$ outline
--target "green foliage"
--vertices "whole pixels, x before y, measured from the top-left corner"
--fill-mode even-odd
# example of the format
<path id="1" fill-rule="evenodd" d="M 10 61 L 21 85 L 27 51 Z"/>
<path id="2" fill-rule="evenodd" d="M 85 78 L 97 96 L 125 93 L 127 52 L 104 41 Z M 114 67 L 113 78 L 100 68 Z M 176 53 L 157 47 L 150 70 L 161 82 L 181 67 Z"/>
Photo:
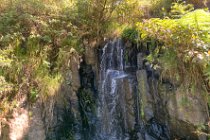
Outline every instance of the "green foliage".
<path id="1" fill-rule="evenodd" d="M 83 50 L 80 44 L 81 44 L 80 38 L 78 35 L 78 30 L 76 26 L 72 24 L 73 20 L 69 15 L 69 13 L 73 8 L 73 3 L 69 0 L 63 0 L 55 2 L 46 0 L 47 1 L 35 0 L 12 0 L 6 1 L 2 0 L 0 6 L 0 58 L 0 76 L 4 79 L 0 86 L 0 92 L 4 93 L 5 96 L 1 96 L 0 101 L 0 107 L 3 111 L 0 112 L 0 117 L 14 107 L 14 102 L 16 102 L 20 95 L 27 95 L 28 99 L 33 103 L 39 98 L 46 99 L 50 96 L 54 96 L 58 91 L 63 80 L 62 74 L 66 71 L 60 65 L 67 61 L 71 55 L 70 51 L 73 47 L 75 49 L 75 53 L 82 53 Z M 66 50 L 61 54 L 69 57 L 60 57 L 61 53 L 60 50 Z"/>
<path id="2" fill-rule="evenodd" d="M 30 90 L 29 99 L 31 102 L 35 102 L 38 97 L 38 90 L 34 88 L 33 88 Z"/>
<path id="3" fill-rule="evenodd" d="M 75 0 L 1 0 L 0 5 L 0 118 L 2 118 L 18 106 L 18 99 L 23 95 L 27 95 L 29 101 L 33 103 L 40 98 L 45 101 L 50 96 L 55 96 L 61 88 L 61 84 L 65 82 L 63 76 L 69 68 L 69 61 L 72 55 L 79 55 L 83 53 L 86 46 L 85 42 L 91 43 L 95 41 L 99 42 L 108 35 L 115 37 L 114 31 L 122 33 L 122 37 L 135 43 L 139 40 L 147 42 L 150 42 L 150 48 L 153 52 L 147 58 L 156 66 L 162 68 L 162 76 L 173 78 L 174 82 L 179 81 L 188 90 L 193 90 L 200 86 L 210 87 L 210 66 L 209 62 L 210 36 L 210 16 L 209 12 L 201 9 L 193 11 L 193 6 L 184 4 L 184 2 L 172 3 L 173 0 Z M 91 89 L 80 89 L 78 94 L 83 126 L 87 128 L 93 127 L 90 121 L 91 115 L 95 113 L 95 101 Z M 59 129 L 60 133 L 63 137 L 60 139 L 73 139 L 72 126 L 74 120 L 69 115 L 63 118 L 66 123 L 64 128 Z M 164 19 L 154 18 L 145 21 L 141 19 L 152 17 L 165 17 Z M 128 28 L 136 26 L 133 25 L 136 21 L 140 21 L 135 28 Z M 144 113 L 142 104 L 141 112 L 141 116 L 144 117 Z M 184 98 L 183 102 L 187 103 Z"/>
<path id="4" fill-rule="evenodd" d="M 198 31 L 195 33 L 198 33 L 199 37 L 203 37 L 202 36 L 205 38 L 201 38 L 205 41 L 209 42 L 209 37 L 210 37 L 208 33 L 208 32 L 210 29 L 210 13 L 207 11 L 201 9 L 197 9 L 199 10 L 196 10 L 185 15 L 180 19 L 179 20 L 180 23 L 184 26 L 189 26 L 194 29 Z"/>
<path id="5" fill-rule="evenodd" d="M 86 128 L 92 129 L 90 128 L 94 127 L 92 126 L 93 124 L 89 121 L 91 120 L 93 116 L 90 114 L 95 114 L 96 108 L 95 106 L 96 104 L 94 96 L 94 93 L 90 90 L 92 89 L 88 89 L 83 88 L 79 89 L 78 94 L 79 102 L 80 110 L 82 118 L 83 127 Z"/>
<path id="6" fill-rule="evenodd" d="M 99 39 L 103 39 L 103 36 L 112 35 L 114 30 L 118 29 L 119 26 L 126 24 L 130 24 L 132 25 L 136 22 L 140 20 L 147 12 L 144 12 L 144 6 L 151 2 L 149 1 L 150 2 L 143 0 L 121 0 L 123 1 L 115 0 L 77 0 L 76 7 L 77 9 L 75 18 L 76 17 L 79 27 L 80 28 L 82 29 L 81 34 L 83 38 L 91 39 L 96 38 L 96 40 Z M 113 28 L 114 25 L 118 25 L 118 27 L 117 28 Z"/>
<path id="7" fill-rule="evenodd" d="M 76 13 L 76 19 L 80 19 L 77 22 L 82 30 L 81 32 L 82 34 L 80 35 L 84 38 L 91 39 L 95 38 L 97 39 L 101 39 L 104 34 L 106 33 L 109 26 L 112 20 L 112 15 L 117 5 L 117 3 L 116 5 L 117 0 L 99 0 L 101 1 L 95 0 L 78 0 L 76 3 L 77 10 Z"/>
<path id="8" fill-rule="evenodd" d="M 187 4 L 183 1 L 180 0 L 177 2 L 172 3 L 170 14 L 171 17 L 174 18 L 180 18 L 184 15 L 194 10 L 194 8 L 192 4 Z"/>
<path id="9" fill-rule="evenodd" d="M 209 57 L 208 50 L 210 49 L 209 42 L 210 37 L 209 34 L 210 14 L 208 11 L 200 10 L 196 10 L 186 14 L 179 19 L 171 19 L 167 18 L 163 19 L 153 18 L 137 24 L 138 29 L 140 33 L 140 40 L 147 41 L 152 39 L 156 40 L 165 46 L 157 46 L 156 50 L 161 50 L 162 53 L 158 53 L 160 56 L 153 58 L 158 61 L 163 70 L 162 74 L 165 76 L 176 77 L 175 80 L 179 79 L 181 82 L 185 83 L 187 87 L 191 85 L 198 85 L 202 86 L 209 78 L 203 79 L 203 76 L 207 70 L 209 63 Z M 206 88 L 210 85 L 206 84 Z"/>
<path id="10" fill-rule="evenodd" d="M 56 92 L 57 94 L 59 90 L 63 80 L 62 75 L 60 74 L 51 75 L 48 73 L 49 74 L 45 74 L 42 78 L 42 76 L 38 76 L 36 79 L 37 83 L 38 83 L 39 89 L 41 94 L 39 95 L 43 98 L 41 99 L 47 99 L 47 97 L 56 95 Z"/>
<path id="11" fill-rule="evenodd" d="M 196 130 L 202 132 L 207 130 L 208 129 L 206 125 L 205 124 L 201 124 L 199 125 L 198 125 L 196 129 L 198 129 Z"/>
<path id="12" fill-rule="evenodd" d="M 123 30 L 122 34 L 122 38 L 129 40 L 136 43 L 138 38 L 138 31 L 134 28 L 127 28 Z"/>
<path id="13" fill-rule="evenodd" d="M 150 12 L 153 17 L 162 17 L 166 16 L 170 8 L 173 1 L 174 0 L 151 0 L 151 3 Z"/>
<path id="14" fill-rule="evenodd" d="M 4 77 L 2 76 L 0 76 L 0 100 L 1 98 L 0 107 L 0 116 L 4 116 L 15 107 L 16 107 L 16 99 L 13 99 L 14 95 L 13 91 L 14 92 L 15 91 L 14 86 L 12 83 L 6 81 Z M 14 100 L 11 100 L 12 99 Z"/>
<path id="15" fill-rule="evenodd" d="M 61 123 L 59 127 L 58 125 L 57 134 L 57 139 L 71 140 L 75 140 L 74 135 L 74 128 L 75 122 L 73 114 L 71 114 L 70 110 L 68 110 L 67 108 L 63 110 L 64 114 L 62 123 Z"/>
<path id="16" fill-rule="evenodd" d="M 116 17 L 119 23 L 127 23 L 132 25 L 133 24 L 141 19 L 144 15 L 146 11 L 143 10 L 143 5 L 147 5 L 148 1 L 146 2 L 145 2 L 142 0 L 124 0 L 118 3 L 120 4 L 117 6 L 115 11 L 114 12 L 113 16 Z"/>

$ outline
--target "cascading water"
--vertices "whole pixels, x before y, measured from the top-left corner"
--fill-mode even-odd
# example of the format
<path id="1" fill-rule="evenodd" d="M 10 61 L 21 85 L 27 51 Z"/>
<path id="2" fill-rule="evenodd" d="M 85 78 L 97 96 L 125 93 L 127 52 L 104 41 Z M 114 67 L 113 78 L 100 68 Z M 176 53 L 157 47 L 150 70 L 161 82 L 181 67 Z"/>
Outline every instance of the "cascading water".
<path id="1" fill-rule="evenodd" d="M 137 63 L 137 55 L 138 51 L 133 50 L 127 46 L 124 46 L 121 39 L 117 39 L 108 43 L 107 43 L 103 49 L 103 53 L 101 57 L 100 72 L 100 78 L 98 90 L 97 116 L 97 120 L 95 126 L 96 130 L 93 137 L 91 140 L 153 140 L 169 140 L 169 134 L 166 126 L 161 124 L 156 121 L 152 108 L 148 108 L 150 104 L 147 104 L 143 109 L 145 117 L 147 123 L 144 123 L 142 116 L 140 116 L 142 108 L 140 110 L 140 104 L 142 100 L 147 101 L 143 97 L 151 96 L 149 87 L 147 79 L 148 75 L 147 71 L 143 65 L 143 58 L 139 58 Z M 129 56 L 125 57 L 125 53 L 127 56 L 129 53 Z"/>
<path id="2" fill-rule="evenodd" d="M 133 95 L 135 91 L 136 87 L 135 81 L 135 77 L 128 73 L 124 71 L 123 45 L 122 44 L 122 40 L 118 39 L 114 41 L 107 43 L 103 49 L 103 53 L 100 68 L 100 77 L 98 105 L 97 113 L 98 121 L 96 128 L 97 128 L 96 133 L 95 140 L 123 140 L 128 139 L 128 132 L 133 129 L 135 124 L 134 109 L 134 100 Z"/>

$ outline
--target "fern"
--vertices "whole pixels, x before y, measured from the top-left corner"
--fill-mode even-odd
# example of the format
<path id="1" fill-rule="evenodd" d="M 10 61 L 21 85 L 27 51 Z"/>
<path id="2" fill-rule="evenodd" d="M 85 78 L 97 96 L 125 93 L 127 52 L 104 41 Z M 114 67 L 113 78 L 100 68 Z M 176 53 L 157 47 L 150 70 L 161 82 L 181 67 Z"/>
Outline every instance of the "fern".
<path id="1" fill-rule="evenodd" d="M 170 14 L 171 17 L 174 18 L 180 18 L 184 15 L 194 10 L 194 9 L 193 5 L 189 4 L 187 4 L 184 2 L 180 0 L 180 1 L 172 3 Z"/>
<path id="2" fill-rule="evenodd" d="M 202 77 L 207 77 L 206 81 L 209 81 L 210 72 L 209 65 L 209 56 L 208 51 L 210 48 L 210 33 L 209 35 L 210 27 L 210 12 L 200 9 L 191 12 L 187 12 L 178 19 L 174 19 L 166 18 L 165 19 L 153 18 L 137 24 L 137 28 L 141 35 L 141 40 L 155 39 L 164 44 L 162 47 L 162 51 L 164 47 L 164 53 L 160 54 L 160 58 L 156 58 L 160 63 L 162 67 L 164 75 L 172 77 L 181 77 L 183 82 L 186 82 L 185 85 L 192 85 L 194 84 L 201 87 L 202 81 L 206 80 Z M 204 72 L 203 74 L 199 69 L 203 70 Z"/>

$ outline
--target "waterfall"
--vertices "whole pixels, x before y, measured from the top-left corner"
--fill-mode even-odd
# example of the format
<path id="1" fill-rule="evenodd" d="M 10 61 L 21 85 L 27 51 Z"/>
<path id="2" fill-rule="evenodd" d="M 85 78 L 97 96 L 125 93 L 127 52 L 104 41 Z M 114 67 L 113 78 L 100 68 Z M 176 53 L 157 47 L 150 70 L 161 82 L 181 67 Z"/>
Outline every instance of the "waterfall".
<path id="1" fill-rule="evenodd" d="M 116 39 L 113 41 L 111 41 L 106 44 L 103 49 L 103 53 L 101 57 L 100 70 L 100 77 L 98 91 L 97 106 L 95 128 L 96 128 L 95 133 L 92 139 L 95 140 L 143 140 L 141 139 L 150 140 L 169 140 L 169 134 L 166 126 L 159 123 L 155 118 L 151 102 L 150 102 L 149 98 L 151 95 L 147 77 L 147 70 L 143 66 L 143 57 L 139 57 L 137 62 L 136 54 L 139 53 L 133 49 L 123 45 L 122 39 Z M 129 56 L 125 57 L 130 50 L 135 54 L 129 53 Z M 140 116 L 141 112 L 139 111 L 144 111 L 144 116 Z M 144 105 L 142 109 L 140 109 L 142 102 L 144 102 Z"/>
<path id="2" fill-rule="evenodd" d="M 134 112 L 134 100 L 133 96 L 135 91 L 135 76 L 132 75 L 124 70 L 124 50 L 122 41 L 119 39 L 114 40 L 114 41 L 107 43 L 103 49 L 103 52 L 100 67 L 100 77 L 99 90 L 98 105 L 97 112 L 98 122 L 96 128 L 97 128 L 96 133 L 95 140 L 123 140 L 128 139 L 128 132 L 134 128 L 135 121 Z"/>

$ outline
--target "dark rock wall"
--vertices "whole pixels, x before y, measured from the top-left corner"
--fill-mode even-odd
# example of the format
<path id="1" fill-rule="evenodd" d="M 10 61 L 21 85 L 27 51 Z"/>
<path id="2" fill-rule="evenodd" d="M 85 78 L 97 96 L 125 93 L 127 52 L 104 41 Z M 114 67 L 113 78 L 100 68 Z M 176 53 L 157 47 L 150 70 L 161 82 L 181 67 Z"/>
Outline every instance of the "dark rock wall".
<path id="1" fill-rule="evenodd" d="M 143 48 L 141 52 L 137 56 L 137 61 L 138 69 L 136 74 L 138 81 L 138 89 L 141 102 L 141 116 L 143 120 L 147 123 L 151 124 L 151 119 L 154 119 L 161 123 L 166 125 L 170 131 L 170 135 L 171 139 L 179 138 L 183 139 L 196 140 L 206 140 L 207 138 L 203 132 L 205 133 L 209 130 L 207 125 L 209 116 L 208 115 L 208 110 L 207 103 L 204 99 L 204 90 L 197 88 L 194 93 L 190 92 L 186 92 L 185 88 L 179 83 L 175 85 L 170 82 L 174 79 L 160 79 L 160 70 L 156 69 L 156 70 L 152 68 L 152 64 L 146 62 L 147 50 Z M 196 133 L 199 129 L 200 133 Z"/>

